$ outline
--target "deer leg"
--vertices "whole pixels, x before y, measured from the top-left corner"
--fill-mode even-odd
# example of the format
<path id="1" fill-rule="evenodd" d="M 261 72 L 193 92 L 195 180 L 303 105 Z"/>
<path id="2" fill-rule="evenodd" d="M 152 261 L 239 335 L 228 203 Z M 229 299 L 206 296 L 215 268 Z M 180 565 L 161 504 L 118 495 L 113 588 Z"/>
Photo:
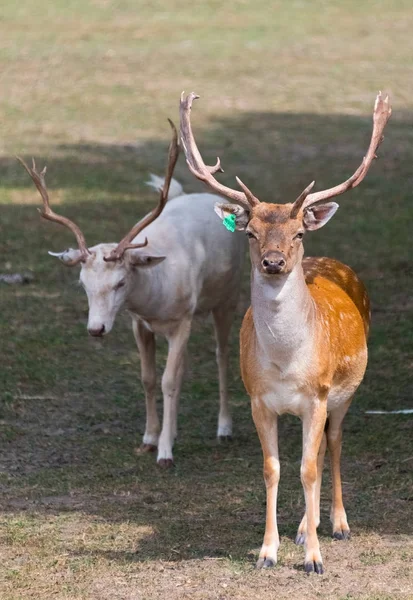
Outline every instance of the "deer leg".
<path id="1" fill-rule="evenodd" d="M 317 399 L 312 404 L 310 411 L 304 415 L 303 422 L 303 452 L 301 468 L 301 478 L 304 490 L 306 507 L 306 520 L 307 530 L 305 538 L 305 559 L 304 566 L 307 573 L 314 571 L 319 574 L 323 574 L 323 567 L 317 534 L 317 465 L 319 452 L 323 436 L 327 413 L 326 410 L 326 400 L 321 400 Z"/>
<path id="2" fill-rule="evenodd" d="M 342 540 L 348 539 L 350 535 L 350 529 L 347 520 L 342 498 L 342 492 L 340 463 L 342 444 L 342 423 L 351 401 L 344 406 L 339 408 L 329 414 L 327 433 L 327 440 L 330 457 L 332 475 L 333 495 L 332 505 L 330 517 L 333 527 L 333 536 L 335 539 Z"/>
<path id="3" fill-rule="evenodd" d="M 232 439 L 232 420 L 229 409 L 228 402 L 227 376 L 228 360 L 228 345 L 229 335 L 233 319 L 234 306 L 224 308 L 215 308 L 212 312 L 217 346 L 216 347 L 216 356 L 219 378 L 219 410 L 217 436 L 220 441 L 227 441 Z"/>
<path id="4" fill-rule="evenodd" d="M 153 332 L 149 330 L 143 322 L 134 319 L 132 322 L 133 327 L 133 331 L 140 355 L 141 367 L 141 379 L 145 394 L 146 410 L 146 424 L 141 451 L 149 452 L 156 450 L 160 429 L 160 425 L 156 407 L 156 373 L 155 350 L 155 337 Z"/>
<path id="5" fill-rule="evenodd" d="M 173 457 L 172 450 L 173 442 L 177 432 L 177 417 L 178 403 L 185 365 L 185 356 L 186 348 L 191 328 L 191 319 L 185 319 L 178 324 L 173 332 L 167 335 L 169 350 L 165 369 L 162 379 L 163 405 L 163 419 L 162 430 L 159 438 L 157 462 L 161 467 L 171 467 L 173 464 Z"/>
<path id="6" fill-rule="evenodd" d="M 322 479 L 322 475 L 327 444 L 327 437 L 324 431 L 317 459 L 317 466 L 316 497 L 316 527 L 318 527 L 320 523 L 320 499 Z M 307 517 L 305 512 L 299 527 L 295 541 L 296 544 L 300 545 L 304 545 L 307 531 Z"/>
<path id="7" fill-rule="evenodd" d="M 266 521 L 264 539 L 256 566 L 258 568 L 269 568 L 275 566 L 277 562 L 277 556 L 279 544 L 279 536 L 277 524 L 277 502 L 278 486 L 280 475 L 280 467 L 278 451 L 278 418 L 276 414 L 269 411 L 258 398 L 252 398 L 252 412 L 253 418 L 261 444 L 263 455 L 264 467 L 263 471 L 266 488 Z"/>

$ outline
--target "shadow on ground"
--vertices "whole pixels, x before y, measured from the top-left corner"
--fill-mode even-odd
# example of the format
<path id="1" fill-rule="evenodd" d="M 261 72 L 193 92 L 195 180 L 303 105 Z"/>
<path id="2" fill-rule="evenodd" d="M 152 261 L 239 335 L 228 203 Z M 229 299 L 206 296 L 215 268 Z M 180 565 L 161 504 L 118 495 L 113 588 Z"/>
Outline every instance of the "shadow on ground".
<path id="1" fill-rule="evenodd" d="M 248 275 L 245 280 L 243 305 L 233 331 L 231 391 L 236 438 L 228 448 L 214 442 L 217 395 L 212 327 L 197 323 L 191 340 L 192 374 L 183 390 L 175 470 L 165 473 L 156 469 L 154 456 L 133 456 L 136 432 L 144 427 L 143 395 L 138 382 L 138 364 L 127 318 L 120 316 L 117 328 L 102 346 L 90 344 L 84 326 L 88 307 L 83 292 L 75 286 L 76 273 L 47 258 L 46 250 L 74 245 L 70 234 L 49 223 L 39 223 L 31 181 L 12 157 L 0 158 L 0 181 L 3 189 L 0 232 L 3 269 L 32 269 L 35 282 L 23 288 L 2 288 L 1 334 L 6 343 L 2 361 L 2 422 L 1 494 L 4 512 L 55 515 L 78 513 L 98 522 L 129 523 L 152 529 L 131 543 L 131 550 L 83 550 L 121 560 L 174 559 L 229 556 L 244 561 L 262 540 L 265 498 L 261 472 L 261 454 L 237 367 L 237 332 L 248 297 Z M 365 408 L 401 408 L 411 401 L 411 373 L 413 340 L 411 286 L 412 153 L 413 120 L 411 115 L 401 115 L 389 123 L 380 157 L 361 186 L 341 199 L 342 209 L 324 231 L 306 242 L 307 254 L 331 255 L 351 265 L 361 274 L 372 296 L 373 314 L 369 369 L 346 424 L 344 459 L 344 489 L 350 522 L 356 535 L 368 530 L 395 535 L 411 533 L 413 490 L 408 468 L 413 454 L 411 418 L 405 417 L 366 417 Z M 201 103 L 193 111 L 194 128 L 205 160 L 211 165 L 218 153 L 227 172 L 220 179 L 231 186 L 237 173 L 261 200 L 292 201 L 314 177 L 320 189 L 340 182 L 355 170 L 368 146 L 372 119 L 341 115 L 244 113 L 232 119 L 213 121 L 206 130 L 196 125 Z M 143 185 L 148 172 L 163 173 L 168 142 L 149 142 L 129 146 L 81 145 L 52 147 L 36 162 L 48 164 L 50 196 L 65 201 L 57 210 L 79 222 L 90 244 L 119 239 L 144 212 L 157 200 Z M 280 433 L 282 465 L 279 514 L 281 534 L 293 537 L 304 509 L 299 476 L 301 437 L 299 421 L 285 418 Z M 187 191 L 203 189 L 191 178 L 181 157 L 176 175 Z M 323 494 L 321 536 L 328 536 L 329 485 L 326 477 Z M 161 361 L 165 359 L 166 347 L 160 346 Z"/>

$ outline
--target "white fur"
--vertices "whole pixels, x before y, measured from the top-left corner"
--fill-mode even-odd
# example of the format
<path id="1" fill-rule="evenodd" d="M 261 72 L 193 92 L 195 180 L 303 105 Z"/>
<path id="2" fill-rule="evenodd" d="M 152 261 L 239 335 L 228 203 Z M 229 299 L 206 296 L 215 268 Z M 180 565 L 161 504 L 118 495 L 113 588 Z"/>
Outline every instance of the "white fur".
<path id="1" fill-rule="evenodd" d="M 262 356 L 260 360 L 268 362 L 268 369 L 278 368 L 278 377 L 283 383 L 291 377 L 296 383 L 298 389 L 302 382 L 300 376 L 306 372 L 313 353 L 313 337 L 308 325 L 311 319 L 313 306 L 311 300 L 309 303 L 305 282 L 300 271 L 302 265 L 299 265 L 287 276 L 269 277 L 253 270 L 251 298 L 255 328 Z"/>

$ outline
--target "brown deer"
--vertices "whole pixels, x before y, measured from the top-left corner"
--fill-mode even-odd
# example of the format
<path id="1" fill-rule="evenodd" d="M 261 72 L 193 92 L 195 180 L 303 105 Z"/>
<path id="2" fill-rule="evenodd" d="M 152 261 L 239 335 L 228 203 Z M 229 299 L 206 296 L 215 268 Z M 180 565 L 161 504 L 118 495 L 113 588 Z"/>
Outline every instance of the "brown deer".
<path id="1" fill-rule="evenodd" d="M 303 448 L 301 468 L 301 478 L 305 496 L 306 511 L 299 527 L 295 543 L 305 545 L 305 572 L 323 573 L 323 564 L 317 534 L 320 516 L 320 491 L 325 450 L 329 448 L 331 460 L 333 491 L 331 517 L 334 539 L 348 539 L 350 531 L 342 499 L 340 460 L 342 440 L 342 422 L 356 390 L 363 379 L 367 362 L 367 339 L 370 319 L 369 300 L 364 285 L 348 266 L 329 258 L 304 258 L 303 239 L 305 232 L 320 229 L 337 211 L 338 203 L 326 201 L 358 185 L 364 178 L 374 158 L 391 111 L 388 97 L 377 96 L 373 116 L 373 131 L 369 149 L 360 166 L 348 180 L 327 190 L 310 194 L 314 181 L 303 191 L 295 202 L 281 205 L 261 202 L 237 177 L 242 192 L 228 188 L 216 181 L 214 174 L 221 169 L 219 159 L 214 167 L 205 166 L 191 131 L 190 112 L 193 100 L 198 97 L 193 93 L 181 98 L 181 136 L 189 168 L 194 175 L 219 194 L 227 197 L 237 204 L 215 204 L 215 211 L 221 218 L 233 223 L 233 228 L 245 231 L 250 241 L 251 273 L 251 305 L 244 318 L 241 331 L 241 372 L 246 389 L 251 398 L 253 419 L 261 442 L 264 461 L 264 476 L 267 492 L 266 529 L 257 567 L 266 568 L 276 565 L 279 540 L 277 525 L 277 495 L 280 472 L 277 433 L 277 418 L 285 412 L 299 416 L 303 423 Z"/>

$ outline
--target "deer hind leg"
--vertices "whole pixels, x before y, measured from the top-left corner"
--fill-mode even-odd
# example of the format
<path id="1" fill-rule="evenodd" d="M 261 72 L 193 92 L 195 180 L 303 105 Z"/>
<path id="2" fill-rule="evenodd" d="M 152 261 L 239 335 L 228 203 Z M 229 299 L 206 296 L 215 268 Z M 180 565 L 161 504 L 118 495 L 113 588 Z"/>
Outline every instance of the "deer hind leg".
<path id="1" fill-rule="evenodd" d="M 163 419 L 162 430 L 159 438 L 157 462 L 161 467 L 171 467 L 173 464 L 173 456 L 172 451 L 173 443 L 177 433 L 177 420 L 178 404 L 185 365 L 185 356 L 187 344 L 191 328 L 191 319 L 184 319 L 178 325 L 167 337 L 169 348 L 165 370 L 162 377 L 163 407 Z"/>
<path id="2" fill-rule="evenodd" d="M 327 433 L 327 441 L 330 457 L 332 477 L 333 493 L 332 505 L 330 518 L 333 526 L 333 538 L 340 540 L 345 540 L 349 538 L 350 534 L 350 529 L 347 520 L 342 498 L 342 492 L 340 464 L 342 444 L 342 423 L 351 401 L 351 399 L 345 406 L 338 408 L 329 414 Z"/>
<path id="3" fill-rule="evenodd" d="M 133 331 L 140 355 L 141 367 L 141 377 L 145 395 L 146 409 L 146 422 L 145 431 L 142 444 L 140 450 L 146 452 L 155 451 L 158 444 L 160 425 L 156 407 L 156 373 L 155 350 L 155 335 L 146 327 L 144 323 L 138 320 L 132 320 Z"/>
<path id="4" fill-rule="evenodd" d="M 261 402 L 258 398 L 252 399 L 252 412 L 253 418 L 261 444 L 263 453 L 264 467 L 263 471 L 266 488 L 266 521 L 264 539 L 256 566 L 258 568 L 269 568 L 275 566 L 277 562 L 277 556 L 279 545 L 279 536 L 277 524 L 277 504 L 278 486 L 280 475 L 280 467 L 278 451 L 278 418 L 276 414 L 269 411 Z"/>
<path id="5" fill-rule="evenodd" d="M 212 311 L 217 345 L 216 350 L 216 356 L 219 378 L 219 386 L 220 404 L 218 420 L 217 436 L 220 441 L 227 441 L 232 439 L 232 420 L 229 409 L 228 402 L 227 376 L 228 360 L 228 345 L 229 335 L 233 319 L 233 315 L 234 307 L 221 307 L 217 308 Z"/>
<path id="6" fill-rule="evenodd" d="M 320 523 L 320 499 L 322 479 L 322 474 L 324 465 L 324 461 L 327 444 L 327 437 L 324 431 L 317 459 L 317 473 L 316 490 L 315 494 L 316 498 L 316 527 L 318 527 Z M 297 532 L 295 543 L 298 545 L 304 545 L 307 531 L 307 517 L 305 512 Z"/>
<path id="7" fill-rule="evenodd" d="M 327 413 L 326 410 L 327 400 L 317 400 L 313 402 L 310 412 L 304 415 L 303 422 L 303 454 L 301 468 L 301 478 L 304 490 L 306 506 L 306 534 L 304 543 L 305 547 L 305 559 L 304 566 L 307 573 L 314 571 L 319 574 L 323 574 L 323 566 L 317 534 L 317 519 L 319 516 L 317 509 L 317 482 L 318 475 L 317 470 L 318 456 L 323 436 Z"/>

